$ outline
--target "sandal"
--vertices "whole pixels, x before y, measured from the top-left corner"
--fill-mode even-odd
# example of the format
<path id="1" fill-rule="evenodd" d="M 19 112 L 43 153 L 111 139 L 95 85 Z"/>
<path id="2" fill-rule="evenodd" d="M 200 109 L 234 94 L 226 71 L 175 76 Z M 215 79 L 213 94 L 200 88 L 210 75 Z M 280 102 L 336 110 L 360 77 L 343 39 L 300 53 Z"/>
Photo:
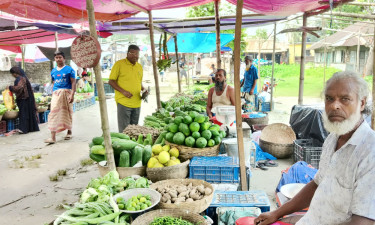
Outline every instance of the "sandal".
<path id="1" fill-rule="evenodd" d="M 266 166 L 269 167 L 277 167 L 278 165 L 279 164 L 271 160 L 267 160 L 265 163 Z"/>
<path id="2" fill-rule="evenodd" d="M 72 135 L 71 134 L 67 134 L 64 139 L 64 140 L 68 140 L 72 139 Z"/>
<path id="3" fill-rule="evenodd" d="M 44 143 L 50 144 L 54 144 L 57 142 L 55 141 L 51 138 L 47 138 L 49 139 L 44 140 Z"/>
<path id="4" fill-rule="evenodd" d="M 262 170 L 267 170 L 269 169 L 265 167 L 267 166 L 263 163 L 258 162 L 256 166 L 256 168 L 260 168 Z"/>

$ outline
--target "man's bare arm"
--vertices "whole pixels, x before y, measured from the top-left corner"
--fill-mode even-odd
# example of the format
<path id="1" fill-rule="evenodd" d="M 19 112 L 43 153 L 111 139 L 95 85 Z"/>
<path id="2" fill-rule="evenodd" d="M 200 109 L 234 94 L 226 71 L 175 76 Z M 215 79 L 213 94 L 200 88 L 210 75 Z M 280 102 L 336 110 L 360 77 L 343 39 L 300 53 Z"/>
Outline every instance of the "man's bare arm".
<path id="1" fill-rule="evenodd" d="M 209 118 L 212 118 L 212 111 L 211 113 L 212 105 L 212 100 L 213 88 L 212 88 L 209 90 L 208 97 L 206 111 Z"/>
<path id="2" fill-rule="evenodd" d="M 131 98 L 132 96 L 133 95 L 129 92 L 121 88 L 115 80 L 109 80 L 108 84 L 112 86 L 113 88 L 121 93 L 126 97 Z"/>
<path id="3" fill-rule="evenodd" d="M 360 216 L 356 215 L 352 215 L 351 221 L 347 223 L 343 224 L 344 225 L 375 225 L 375 221 L 367 218 L 365 217 Z"/>

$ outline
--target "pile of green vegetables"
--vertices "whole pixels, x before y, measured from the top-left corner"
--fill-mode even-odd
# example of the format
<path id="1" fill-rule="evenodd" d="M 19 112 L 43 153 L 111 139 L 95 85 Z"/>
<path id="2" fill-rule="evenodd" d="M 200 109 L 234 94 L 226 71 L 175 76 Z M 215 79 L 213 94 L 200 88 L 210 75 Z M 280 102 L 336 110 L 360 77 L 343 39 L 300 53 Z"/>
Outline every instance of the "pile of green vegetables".
<path id="1" fill-rule="evenodd" d="M 155 218 L 153 222 L 149 225 L 195 225 L 192 223 L 187 221 L 180 218 L 176 218 L 167 216 L 163 217 L 159 217 Z"/>
<path id="2" fill-rule="evenodd" d="M 130 140 L 130 137 L 126 134 L 111 132 L 111 138 L 112 146 L 114 153 L 116 167 L 130 167 L 146 165 L 148 161 L 152 155 L 151 145 L 153 144 L 153 140 L 151 134 L 147 134 L 145 138 L 142 134 L 139 135 L 138 140 Z M 98 162 L 105 160 L 105 146 L 103 137 L 94 137 L 89 145 L 90 147 L 90 158 Z"/>
<path id="3" fill-rule="evenodd" d="M 90 84 L 88 82 L 83 88 L 79 88 L 77 89 L 77 93 L 89 93 L 94 92 L 94 91 Z"/>
<path id="4" fill-rule="evenodd" d="M 0 104 L 0 116 L 5 114 L 5 113 L 7 110 L 7 108 L 2 104 Z"/>
<path id="5" fill-rule="evenodd" d="M 128 214 L 121 213 L 117 205 L 112 198 L 112 196 L 110 196 L 109 204 L 107 203 L 92 202 L 88 203 L 77 203 L 72 207 L 64 206 L 64 208 L 68 210 L 62 214 L 54 221 L 53 225 L 65 225 L 69 224 L 73 225 L 82 225 L 95 224 L 102 225 L 107 224 L 126 225 L 130 225 L 130 215 Z"/>
<path id="6" fill-rule="evenodd" d="M 149 182 L 146 178 L 142 177 L 135 179 L 132 177 L 128 177 L 120 180 L 117 170 L 111 171 L 101 178 L 96 178 L 91 180 L 87 186 L 85 191 L 81 194 L 80 201 L 81 203 L 94 202 L 99 202 L 103 203 L 109 201 L 111 196 L 128 189 L 139 188 L 149 188 Z"/>
<path id="7" fill-rule="evenodd" d="M 125 209 L 131 211 L 135 211 L 144 210 L 151 206 L 152 204 L 150 195 L 144 195 L 140 194 L 135 196 L 134 196 L 126 201 L 121 197 L 117 198 L 117 200 L 116 200 L 119 207 L 119 209 Z"/>

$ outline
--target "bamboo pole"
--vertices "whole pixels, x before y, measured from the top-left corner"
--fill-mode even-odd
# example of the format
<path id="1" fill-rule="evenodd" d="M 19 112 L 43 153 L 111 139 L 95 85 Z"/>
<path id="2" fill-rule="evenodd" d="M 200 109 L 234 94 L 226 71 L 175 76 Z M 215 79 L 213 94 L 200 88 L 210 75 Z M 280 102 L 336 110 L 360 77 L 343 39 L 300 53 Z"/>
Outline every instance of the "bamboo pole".
<path id="1" fill-rule="evenodd" d="M 177 37 L 177 33 L 174 37 L 175 46 L 176 62 L 177 69 L 178 85 L 178 92 L 181 93 L 181 81 L 180 76 L 179 63 L 178 50 Z"/>
<path id="2" fill-rule="evenodd" d="M 24 63 L 25 59 L 24 61 L 25 57 L 25 45 L 21 45 L 21 56 L 22 58 L 21 67 L 24 71 L 25 69 L 25 61 Z"/>
<path id="3" fill-rule="evenodd" d="M 114 170 L 116 169 L 111 141 L 108 118 L 107 107 L 104 89 L 104 85 L 102 80 L 100 64 L 99 62 L 94 68 L 95 75 L 97 86 L 97 90 L 98 94 L 100 111 L 101 117 L 101 121 L 103 133 L 106 152 L 107 164 L 110 170 Z M 97 35 L 95 17 L 94 11 L 93 0 L 86 0 L 86 6 L 89 22 L 90 28 L 90 32 L 91 36 L 97 39 Z"/>
<path id="4" fill-rule="evenodd" d="M 57 52 L 58 50 L 58 32 L 55 32 L 55 46 Z"/>
<path id="5" fill-rule="evenodd" d="M 373 47 L 373 70 L 372 75 L 373 73 L 372 91 L 372 109 L 371 124 L 372 129 L 375 130 L 375 98 L 375 25 L 374 28 L 374 35 L 373 42 L 374 40 Z"/>
<path id="6" fill-rule="evenodd" d="M 150 26 L 149 27 L 150 37 L 151 47 L 152 57 L 153 71 L 155 83 L 155 88 L 157 104 L 157 108 L 159 109 L 161 108 L 160 95 L 159 82 L 158 77 L 158 73 L 156 63 L 155 42 L 154 44 L 154 29 L 153 22 L 152 13 L 150 10 L 148 13 L 149 18 L 149 22 Z M 161 49 L 159 46 L 159 51 L 161 51 Z"/>
<path id="7" fill-rule="evenodd" d="M 240 49 L 241 41 L 241 30 L 242 16 L 243 0 L 237 0 L 236 13 L 235 37 L 234 50 L 234 82 L 235 98 L 236 120 L 237 139 L 238 145 L 238 151 L 240 167 L 241 188 L 243 191 L 247 190 L 246 165 L 245 166 L 244 149 L 243 135 L 242 122 L 241 109 L 240 86 L 240 57 L 241 51 L 240 53 L 241 47 Z"/>
<path id="8" fill-rule="evenodd" d="M 221 48 L 220 31 L 220 24 L 219 7 L 219 0 L 215 0 L 214 4 L 215 8 L 215 17 L 216 35 L 216 49 L 217 67 L 218 69 L 221 68 Z"/>
<path id="9" fill-rule="evenodd" d="M 273 94 L 274 87 L 273 89 L 274 85 L 274 73 L 275 57 L 276 40 L 276 21 L 274 24 L 274 36 L 273 45 L 272 62 L 272 68 L 271 85 L 271 102 L 270 100 L 271 108 L 271 112 L 273 109 L 273 98 L 274 92 Z"/>
<path id="10" fill-rule="evenodd" d="M 358 74 L 360 71 L 360 39 L 361 37 L 360 28 L 358 34 L 357 40 L 358 38 L 357 45 L 357 49 L 356 64 L 356 70 Z"/>
<path id="11" fill-rule="evenodd" d="M 304 82 L 305 62 L 306 44 L 306 38 L 307 34 L 306 32 L 302 32 L 302 42 L 301 51 L 300 70 L 300 76 L 299 89 L 298 104 L 301 105 L 303 104 L 303 96 Z M 306 27 L 307 25 L 307 15 L 308 14 L 304 13 L 303 18 L 303 27 Z"/>
<path id="12" fill-rule="evenodd" d="M 335 12 L 329 12 L 331 13 L 323 14 L 325 16 L 338 16 L 354 18 L 369 19 L 375 20 L 373 19 L 375 19 L 375 15 L 358 14 L 354 13 Z"/>

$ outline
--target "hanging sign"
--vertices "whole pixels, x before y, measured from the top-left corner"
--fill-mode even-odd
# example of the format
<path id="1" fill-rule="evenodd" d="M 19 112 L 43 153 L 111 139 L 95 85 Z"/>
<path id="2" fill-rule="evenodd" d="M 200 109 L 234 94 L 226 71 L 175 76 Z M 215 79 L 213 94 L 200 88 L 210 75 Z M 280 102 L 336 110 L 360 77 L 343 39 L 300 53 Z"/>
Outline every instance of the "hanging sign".
<path id="1" fill-rule="evenodd" d="M 73 61 L 77 66 L 84 68 L 91 68 L 97 65 L 99 62 L 101 55 L 101 48 L 99 42 L 94 38 L 90 36 L 84 35 L 77 37 L 73 42 L 71 48 L 70 54 Z"/>

